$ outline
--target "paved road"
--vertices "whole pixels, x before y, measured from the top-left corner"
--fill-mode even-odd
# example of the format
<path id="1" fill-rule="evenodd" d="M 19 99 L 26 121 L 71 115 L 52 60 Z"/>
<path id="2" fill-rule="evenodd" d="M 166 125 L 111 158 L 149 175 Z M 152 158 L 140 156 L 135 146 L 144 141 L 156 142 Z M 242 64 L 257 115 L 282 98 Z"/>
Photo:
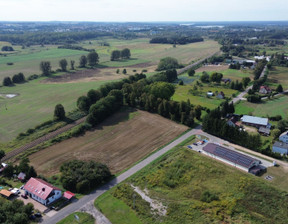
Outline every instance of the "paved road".
<path id="1" fill-rule="evenodd" d="M 231 100 L 230 103 L 234 102 L 233 103 L 235 106 L 235 103 L 241 100 L 247 100 L 243 98 L 245 94 L 246 95 L 247 94 L 249 90 L 253 88 L 253 85 L 252 85 L 248 87 L 236 97 Z M 259 78 L 259 79 L 263 78 L 267 69 L 267 66 L 265 66 Z"/>
<path id="2" fill-rule="evenodd" d="M 205 57 L 205 58 L 198 61 L 183 68 L 178 70 L 177 73 L 179 75 L 184 73 L 189 69 L 195 66 L 196 66 L 201 63 L 207 59 L 208 59 L 217 54 L 218 53 L 220 52 L 218 50 L 217 52 L 210 55 L 211 56 Z"/>
<path id="3" fill-rule="evenodd" d="M 90 194 L 85 196 L 76 202 L 73 203 L 64 208 L 57 212 L 58 213 L 51 217 L 45 217 L 45 218 L 42 223 L 45 224 L 49 224 L 56 223 L 61 220 L 65 217 L 74 212 L 80 209 L 88 203 L 92 202 L 98 197 L 111 188 L 125 180 L 149 164 L 153 161 L 161 156 L 167 152 L 171 149 L 179 144 L 191 136 L 196 134 L 199 130 L 200 126 L 188 132 L 171 143 L 162 149 L 156 152 L 134 166 L 125 172 L 98 189 Z"/>

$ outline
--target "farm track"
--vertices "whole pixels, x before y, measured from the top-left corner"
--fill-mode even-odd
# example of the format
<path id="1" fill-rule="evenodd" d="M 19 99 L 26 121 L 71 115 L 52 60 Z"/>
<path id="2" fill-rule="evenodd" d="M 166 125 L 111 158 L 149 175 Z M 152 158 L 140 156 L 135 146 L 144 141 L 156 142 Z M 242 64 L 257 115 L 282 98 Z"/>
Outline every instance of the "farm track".
<path id="1" fill-rule="evenodd" d="M 54 131 L 43 136 L 29 143 L 6 154 L 4 158 L 0 161 L 4 161 L 8 160 L 17 155 L 42 143 L 51 139 L 52 139 L 58 135 L 63 133 L 84 122 L 86 118 L 86 116 L 82 118 L 77 120 L 74 122 Z"/>

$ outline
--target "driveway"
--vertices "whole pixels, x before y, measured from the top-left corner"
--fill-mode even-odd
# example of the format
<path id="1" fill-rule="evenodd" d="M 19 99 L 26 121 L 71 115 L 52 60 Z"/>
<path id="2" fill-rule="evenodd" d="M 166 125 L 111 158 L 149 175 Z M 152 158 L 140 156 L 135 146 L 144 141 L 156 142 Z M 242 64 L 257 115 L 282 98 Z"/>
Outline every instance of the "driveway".
<path id="1" fill-rule="evenodd" d="M 29 203 L 32 203 L 34 206 L 35 211 L 36 209 L 40 211 L 42 214 L 47 208 L 47 207 L 31 198 L 30 199 L 29 195 L 27 199 L 25 199 L 21 197 L 22 196 L 20 195 L 25 193 L 23 192 L 25 191 L 21 190 L 21 194 L 20 194 L 19 195 L 17 199 L 21 200 L 23 201 L 25 205 Z"/>

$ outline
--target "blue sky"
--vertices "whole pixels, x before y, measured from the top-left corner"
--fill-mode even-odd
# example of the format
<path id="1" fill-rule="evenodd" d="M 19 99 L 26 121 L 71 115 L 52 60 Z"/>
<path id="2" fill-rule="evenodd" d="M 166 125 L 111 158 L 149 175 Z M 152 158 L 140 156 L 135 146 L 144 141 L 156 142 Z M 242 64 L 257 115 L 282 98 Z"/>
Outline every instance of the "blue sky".
<path id="1" fill-rule="evenodd" d="M 56 20 L 61 21 L 137 21 L 265 21 L 288 20 L 288 0 L 276 0 L 274 1 L 268 0 L 206 0 L 0 0 L 0 21 L 52 21 Z"/>

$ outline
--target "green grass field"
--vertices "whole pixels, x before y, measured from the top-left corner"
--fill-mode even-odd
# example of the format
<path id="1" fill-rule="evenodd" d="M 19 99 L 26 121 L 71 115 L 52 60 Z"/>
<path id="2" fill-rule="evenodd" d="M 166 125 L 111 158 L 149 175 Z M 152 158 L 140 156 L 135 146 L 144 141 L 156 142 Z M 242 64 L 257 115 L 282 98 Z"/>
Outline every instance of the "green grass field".
<path id="1" fill-rule="evenodd" d="M 247 114 L 251 113 L 255 116 L 262 116 L 266 117 L 267 115 L 272 116 L 280 115 L 284 118 L 288 118 L 288 106 L 287 108 L 288 102 L 288 97 L 286 96 L 282 96 L 282 97 L 271 99 L 266 101 L 262 101 L 262 103 L 256 103 L 258 104 L 248 102 L 246 101 L 242 101 L 238 104 L 235 105 L 235 113 L 240 114 Z"/>
<path id="2" fill-rule="evenodd" d="M 33 46 L 28 49 L 20 50 L 6 57 L 0 56 L 0 78 L 1 82 L 6 75 L 11 77 L 15 74 L 21 72 L 27 77 L 33 74 L 39 74 L 41 73 L 39 65 L 41 61 L 51 61 L 52 70 L 55 70 L 59 68 L 59 60 L 65 58 L 70 64 L 70 60 L 74 60 L 78 66 L 78 62 L 81 55 L 86 55 L 89 53 L 85 51 L 72 50 L 66 49 L 59 49 L 55 46 L 39 47 L 41 46 Z M 13 61 L 14 65 L 8 65 L 6 64 Z M 69 63 L 68 68 L 71 67 Z"/>
<path id="3" fill-rule="evenodd" d="M 92 215 L 91 215 L 87 213 L 80 212 L 77 212 L 73 213 L 68 216 L 57 223 L 58 224 L 89 224 L 95 224 L 95 220 Z M 79 219 L 78 221 L 75 217 L 75 215 L 77 215 Z"/>
<path id="4" fill-rule="evenodd" d="M 285 91 L 286 90 L 288 89 L 288 68 L 286 67 L 273 67 L 273 69 L 269 71 L 268 79 L 265 84 L 266 84 L 271 88 L 275 90 L 280 83 Z"/>
<path id="5" fill-rule="evenodd" d="M 95 202 L 95 207 L 105 214 L 113 224 L 123 224 L 121 223 L 130 224 L 128 223 L 135 224 L 142 224 L 142 223 L 138 217 L 136 216 L 136 212 L 135 212 L 128 206 L 122 201 L 116 198 L 109 194 L 104 194 L 99 197 Z"/>
<path id="6" fill-rule="evenodd" d="M 25 132 L 28 128 L 32 128 L 38 124 L 53 118 L 54 109 L 57 103 L 63 104 L 66 112 L 70 111 L 76 108 L 76 102 L 79 96 L 84 95 L 91 89 L 96 89 L 101 85 L 105 83 L 105 81 L 94 82 L 47 84 L 41 83 L 37 80 L 28 83 L 17 85 L 13 87 L 1 87 L 1 93 L 16 93 L 20 95 L 10 99 L 0 99 L 0 141 L 7 141 L 11 140 L 21 132 Z M 7 110 L 4 108 L 6 104 Z"/>
<path id="7" fill-rule="evenodd" d="M 200 94 L 195 96 L 188 92 L 193 88 L 192 84 L 183 86 L 177 85 L 176 90 L 173 96 L 172 97 L 173 100 L 178 101 L 185 101 L 190 100 L 191 104 L 198 105 L 209 108 L 209 109 L 213 109 L 220 105 L 221 103 L 225 101 L 225 99 L 219 99 L 215 97 L 217 96 L 209 97 L 211 98 L 206 97 L 208 91 L 211 91 L 215 93 L 217 90 L 218 92 L 223 91 L 225 95 L 225 97 L 231 98 L 233 94 L 237 94 L 237 92 L 238 91 L 227 88 L 219 86 L 217 87 L 210 87 L 207 85 L 202 86 L 204 87 L 197 87 Z"/>
<path id="8" fill-rule="evenodd" d="M 216 52 L 219 50 L 219 46 L 217 42 L 210 40 L 203 42 L 177 46 L 175 49 L 172 45 L 156 44 L 149 44 L 149 39 L 145 39 L 140 39 L 129 40 L 107 39 L 103 39 L 111 45 L 109 46 L 99 46 L 99 42 L 104 40 L 92 40 L 90 45 L 88 40 L 78 44 L 80 46 L 90 49 L 95 49 L 99 55 L 100 59 L 100 63 L 102 66 L 115 67 L 123 67 L 146 63 L 157 65 L 157 64 L 161 58 L 169 56 L 177 58 L 180 63 L 186 64 L 199 59 Z M 68 62 L 71 60 L 75 60 L 75 66 L 79 65 L 79 59 L 81 55 L 87 55 L 88 51 L 83 51 L 64 49 L 58 49 L 57 46 L 52 46 L 48 45 L 43 47 L 39 46 L 33 46 L 23 49 L 19 46 L 13 46 L 16 51 L 4 57 L 5 56 L 0 56 L 0 81 L 6 76 L 11 76 L 22 71 L 26 77 L 32 74 L 40 74 L 39 65 L 41 61 L 47 60 L 51 62 L 52 70 L 55 70 L 59 68 L 59 60 L 66 58 Z M 116 49 L 123 49 L 127 47 L 131 50 L 131 59 L 111 62 L 110 57 L 111 52 Z M 13 62 L 15 65 L 7 65 L 8 62 Z M 3 46 L 10 44 L 2 43 Z"/>
<path id="9" fill-rule="evenodd" d="M 288 206 L 288 200 L 285 196 L 288 192 L 282 192 L 282 187 L 276 190 L 275 182 L 279 175 L 271 182 L 244 172 L 208 157 L 187 149 L 186 146 L 178 146 L 143 169 L 121 184 L 102 195 L 95 203 L 109 220 L 115 220 L 112 224 L 120 224 L 123 219 L 127 216 L 136 214 L 143 224 L 200 223 L 255 223 L 259 224 L 280 223 L 286 223 L 288 216 L 286 210 L 286 206 Z M 166 216 L 159 216 L 149 210 L 149 204 L 136 194 L 135 209 L 133 209 L 134 205 L 132 198 L 133 190 L 130 186 L 130 183 L 148 191 L 151 198 L 161 202 L 168 207 Z M 134 223 L 129 220 L 126 224 Z M 278 172 L 272 170 L 267 172 Z M 130 209 L 126 209 L 128 205 Z M 279 168 L 275 167 L 280 172 Z"/>

